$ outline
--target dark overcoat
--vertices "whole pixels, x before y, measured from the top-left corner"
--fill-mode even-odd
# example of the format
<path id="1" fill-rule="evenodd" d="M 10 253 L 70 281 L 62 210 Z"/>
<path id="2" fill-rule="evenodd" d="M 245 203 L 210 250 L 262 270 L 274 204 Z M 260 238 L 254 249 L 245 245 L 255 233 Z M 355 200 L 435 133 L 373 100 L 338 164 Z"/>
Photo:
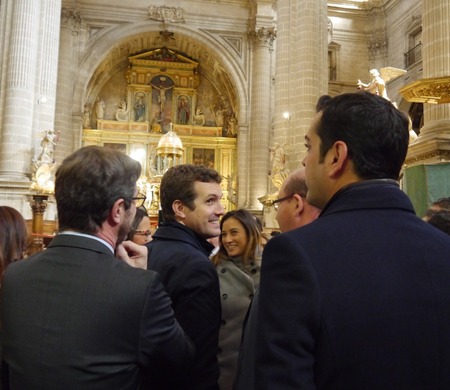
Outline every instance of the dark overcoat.
<path id="1" fill-rule="evenodd" d="M 217 359 L 218 347 L 218 339 L 221 317 L 221 308 L 219 284 L 216 269 L 208 257 L 214 248 L 208 241 L 197 234 L 191 229 L 177 222 L 163 222 L 153 236 L 153 240 L 147 245 L 149 249 L 149 258 L 148 265 L 149 269 L 157 271 L 160 275 L 164 285 L 172 300 L 175 316 L 182 327 L 194 343 L 196 350 L 196 355 L 188 376 L 182 377 L 176 375 L 146 379 L 144 389 L 156 389 L 209 390 L 218 389 L 219 368 Z"/>
<path id="2" fill-rule="evenodd" d="M 450 237 L 426 223 L 416 216 L 408 197 L 391 180 L 374 180 L 361 182 L 342 189 L 327 204 L 315 222 L 273 238 L 265 247 L 262 262 L 260 289 L 251 309 L 256 311 L 256 316 L 250 316 L 245 338 L 249 332 L 249 348 L 242 351 L 241 365 L 235 388 L 240 390 L 307 389 L 353 390 L 450 389 Z"/>

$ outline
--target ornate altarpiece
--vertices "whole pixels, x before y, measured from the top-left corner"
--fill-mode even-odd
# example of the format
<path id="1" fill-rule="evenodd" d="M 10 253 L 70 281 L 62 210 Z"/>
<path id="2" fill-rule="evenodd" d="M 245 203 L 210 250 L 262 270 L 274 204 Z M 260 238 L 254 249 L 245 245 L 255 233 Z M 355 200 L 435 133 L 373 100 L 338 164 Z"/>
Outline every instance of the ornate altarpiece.
<path id="1" fill-rule="evenodd" d="M 211 166 L 223 175 L 224 206 L 228 210 L 235 208 L 236 196 L 236 148 L 235 113 L 212 103 L 214 94 L 220 95 L 220 91 L 215 91 L 213 85 L 205 87 L 199 92 L 202 79 L 197 62 L 175 51 L 163 47 L 129 57 L 129 65 L 122 75 L 111 79 L 94 99 L 91 98 L 87 101 L 105 101 L 104 111 L 100 120 L 95 103 L 90 104 L 89 118 L 84 120 L 83 145 L 103 145 L 121 150 L 139 161 L 143 168 L 142 182 L 152 181 L 159 175 L 156 159 L 156 149 L 159 141 L 164 134 L 172 130 L 180 137 L 184 148 L 183 162 Z M 157 212 L 157 203 L 146 205 L 153 213 Z"/>

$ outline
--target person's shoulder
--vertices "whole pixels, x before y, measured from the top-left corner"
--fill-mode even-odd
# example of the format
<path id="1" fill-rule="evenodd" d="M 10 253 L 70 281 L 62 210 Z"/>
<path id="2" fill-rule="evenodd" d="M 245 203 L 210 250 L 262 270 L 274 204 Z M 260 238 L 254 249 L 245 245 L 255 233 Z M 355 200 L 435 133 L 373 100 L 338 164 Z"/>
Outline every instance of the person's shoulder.
<path id="1" fill-rule="evenodd" d="M 172 265 L 180 268 L 189 269 L 206 269 L 215 270 L 215 267 L 212 263 L 207 255 L 199 248 L 187 242 L 175 240 L 169 241 L 160 241 L 152 242 L 152 244 L 149 248 L 149 267 L 152 268 L 151 265 L 160 265 L 164 264 L 167 266 Z"/>

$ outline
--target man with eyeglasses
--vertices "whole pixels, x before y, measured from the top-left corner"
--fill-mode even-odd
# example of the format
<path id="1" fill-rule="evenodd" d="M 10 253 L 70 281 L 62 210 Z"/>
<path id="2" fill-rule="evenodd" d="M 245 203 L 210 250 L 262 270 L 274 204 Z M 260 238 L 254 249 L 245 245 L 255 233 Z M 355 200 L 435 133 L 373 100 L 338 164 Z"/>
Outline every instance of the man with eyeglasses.
<path id="1" fill-rule="evenodd" d="M 285 232 L 305 225 L 316 219 L 320 213 L 320 209 L 310 204 L 306 199 L 307 189 L 304 168 L 298 168 L 289 174 L 281 186 L 278 199 L 273 201 L 273 206 L 277 212 L 276 219 L 280 227 L 281 232 Z"/>
<path id="2" fill-rule="evenodd" d="M 10 265 L 2 283 L 1 315 L 3 358 L 6 376 L 1 379 L 8 389 L 57 389 L 72 390 L 137 389 L 141 380 L 142 372 L 153 373 L 164 371 L 180 376 L 194 355 L 194 347 L 175 319 L 170 300 L 155 272 L 132 267 L 146 267 L 147 247 L 124 241 L 138 207 L 146 200 L 137 194 L 136 182 L 141 172 L 140 164 L 121 152 L 96 146 L 88 146 L 78 150 L 66 158 L 56 170 L 55 197 L 57 202 L 59 231 L 46 250 L 27 259 Z"/>
<path id="3" fill-rule="evenodd" d="M 273 201 L 273 206 L 277 212 L 276 219 L 280 227 L 281 232 L 286 232 L 303 226 L 315 220 L 320 215 L 320 209 L 310 205 L 306 199 L 307 189 L 304 167 L 297 169 L 290 173 L 284 181 L 279 191 L 278 199 Z M 245 320 L 238 364 L 238 370 L 235 381 L 234 390 L 245 390 L 254 388 L 254 377 L 255 363 L 254 348 L 258 341 L 255 336 L 255 327 L 257 323 L 257 309 L 259 298 L 258 290 L 253 299 Z"/>

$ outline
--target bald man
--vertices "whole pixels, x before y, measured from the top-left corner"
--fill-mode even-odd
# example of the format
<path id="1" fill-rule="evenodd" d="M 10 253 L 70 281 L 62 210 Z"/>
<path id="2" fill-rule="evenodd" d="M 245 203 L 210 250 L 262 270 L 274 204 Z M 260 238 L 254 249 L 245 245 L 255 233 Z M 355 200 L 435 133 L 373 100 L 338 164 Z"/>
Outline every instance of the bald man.
<path id="1" fill-rule="evenodd" d="M 303 167 L 293 171 L 285 180 L 280 189 L 278 198 L 272 203 L 277 211 L 276 219 L 282 232 L 286 232 L 305 225 L 316 219 L 320 213 L 320 209 L 309 204 L 306 200 L 307 188 L 305 178 L 305 171 Z"/>
<path id="2" fill-rule="evenodd" d="M 278 198 L 272 203 L 277 212 L 276 218 L 282 232 L 286 232 L 305 225 L 315 220 L 320 215 L 320 209 L 309 204 L 306 200 L 307 189 L 305 177 L 305 171 L 303 167 L 297 169 L 290 173 L 283 183 L 280 189 Z M 256 342 L 254 335 L 254 328 L 257 322 L 257 311 L 254 307 L 258 306 L 258 291 L 254 297 L 251 306 L 253 309 L 248 311 L 244 326 L 238 365 L 238 370 L 234 386 L 234 390 L 254 389 L 254 356 L 252 352 L 252 348 Z"/>

